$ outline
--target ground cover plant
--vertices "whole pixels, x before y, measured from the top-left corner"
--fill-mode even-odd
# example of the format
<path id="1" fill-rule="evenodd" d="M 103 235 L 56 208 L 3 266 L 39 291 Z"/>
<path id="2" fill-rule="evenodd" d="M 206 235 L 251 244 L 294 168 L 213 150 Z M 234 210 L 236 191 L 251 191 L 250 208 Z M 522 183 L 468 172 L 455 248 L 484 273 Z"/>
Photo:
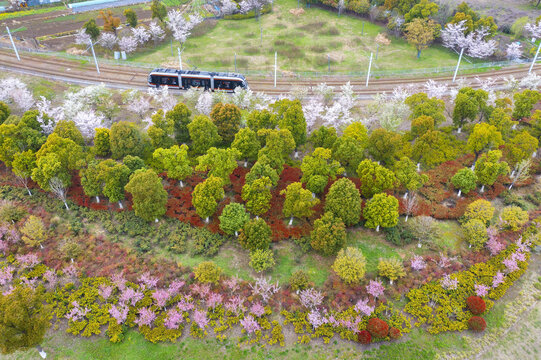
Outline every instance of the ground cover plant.
<path id="1" fill-rule="evenodd" d="M 137 332 L 150 343 L 206 338 L 235 342 L 242 347 L 318 342 L 384 343 L 408 336 L 413 327 L 432 334 L 449 331 L 490 331 L 490 312 L 525 272 L 539 242 L 539 188 L 534 178 L 539 172 L 536 104 L 533 99 L 528 120 L 519 119 L 494 150 L 476 131 L 500 107 L 513 116 L 507 97 L 532 99 L 528 90 L 462 90 L 484 112 L 451 126 L 455 99 L 442 96 L 449 108 L 419 108 L 415 100 L 423 96 L 412 92 L 393 102 L 405 104 L 408 110 L 403 116 L 407 130 L 400 132 L 353 119 L 371 111 L 358 104 L 346 85 L 336 97 L 339 105 L 349 97 L 348 119 L 320 115 L 310 118 L 314 100 L 325 104 L 325 97 L 307 100 L 285 98 L 277 101 L 239 89 L 230 97 L 215 93 L 209 108 L 198 105 L 208 94 L 191 91 L 183 95 L 184 105 L 165 88 L 144 92 L 112 92 L 101 86 L 69 89 L 61 98 L 41 98 L 33 106 L 34 93 L 19 79 L 3 78 L 1 95 L 0 158 L 2 162 L 0 218 L 1 283 L 3 299 L 15 298 L 20 288 L 43 296 L 49 306 L 42 311 L 71 334 L 86 337 L 97 335 L 121 343 Z M 409 130 L 410 113 L 430 112 L 443 115 L 443 122 L 422 135 Z M 200 120 L 198 131 L 216 133 L 216 146 L 193 151 L 194 123 Z M 477 182 L 460 195 L 452 178 L 465 167 L 474 172 Z M 257 149 L 249 158 L 238 134 L 243 128 L 253 132 L 249 143 Z M 341 166 L 348 154 L 343 144 L 363 155 L 356 166 Z M 516 180 L 522 160 L 529 162 L 527 174 Z M 322 122 L 336 131 L 315 132 Z M 223 127 L 225 115 L 234 118 L 233 126 Z M 309 186 L 313 177 L 319 177 L 324 186 Z M 414 151 L 426 142 L 431 144 L 425 152 Z M 39 345 L 40 337 L 19 348 Z M 518 136 L 526 141 L 512 141 Z"/>

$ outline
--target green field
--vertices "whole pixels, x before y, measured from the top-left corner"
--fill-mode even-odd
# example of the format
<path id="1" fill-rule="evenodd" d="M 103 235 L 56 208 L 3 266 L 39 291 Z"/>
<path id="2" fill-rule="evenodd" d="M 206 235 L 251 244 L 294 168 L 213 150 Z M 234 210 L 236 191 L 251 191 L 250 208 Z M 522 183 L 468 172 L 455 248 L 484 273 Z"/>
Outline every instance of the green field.
<path id="1" fill-rule="evenodd" d="M 305 10 L 304 14 L 296 16 L 288 12 L 297 7 L 297 0 L 277 0 L 273 12 L 262 16 L 260 22 L 256 19 L 207 21 L 194 30 L 194 35 L 187 40 L 183 54 L 183 62 L 186 66 L 200 69 L 227 70 L 235 70 L 235 54 L 237 54 L 237 70 L 245 72 L 249 70 L 270 71 L 274 68 L 274 52 L 278 52 L 278 68 L 283 71 L 327 71 L 329 62 L 331 71 L 340 71 L 355 72 L 367 70 L 371 51 L 376 54 L 376 44 L 374 40 L 377 34 L 385 32 L 385 28 L 358 17 L 348 16 L 313 7 Z M 434 46 L 424 51 L 420 59 L 416 59 L 416 50 L 402 39 L 391 37 L 391 45 L 380 47 L 377 60 L 373 64 L 373 70 L 389 70 L 442 67 L 456 65 L 457 55 L 440 46 Z M 171 43 L 165 42 L 159 46 L 130 56 L 132 61 L 169 65 L 178 64 L 176 48 L 171 55 Z"/>

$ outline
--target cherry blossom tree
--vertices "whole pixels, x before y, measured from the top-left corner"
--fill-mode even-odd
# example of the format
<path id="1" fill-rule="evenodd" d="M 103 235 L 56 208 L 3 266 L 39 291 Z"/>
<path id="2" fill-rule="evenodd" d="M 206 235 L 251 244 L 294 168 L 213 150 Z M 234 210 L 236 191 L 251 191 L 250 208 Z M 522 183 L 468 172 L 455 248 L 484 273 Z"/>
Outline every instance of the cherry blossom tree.
<path id="1" fill-rule="evenodd" d="M 200 113 L 208 116 L 212 110 L 213 100 L 212 94 L 208 91 L 204 91 L 199 97 L 195 109 Z"/>
<path id="2" fill-rule="evenodd" d="M 490 33 L 487 28 L 483 27 L 473 31 L 466 35 L 466 31 L 465 20 L 458 23 L 448 23 L 444 29 L 440 33 L 444 46 L 458 51 L 459 50 L 464 49 L 467 55 L 476 58 L 484 58 L 492 55 L 496 49 L 497 41 L 490 39 L 486 40 Z"/>
<path id="3" fill-rule="evenodd" d="M 414 256 L 411 261 L 411 265 L 412 269 L 418 271 L 422 270 L 426 268 L 426 263 L 421 255 L 414 255 Z"/>
<path id="4" fill-rule="evenodd" d="M 541 22 L 540 20 L 537 24 L 535 23 L 527 23 L 524 27 L 524 28 L 532 37 L 532 42 L 535 42 L 536 39 L 541 38 Z"/>
<path id="5" fill-rule="evenodd" d="M 151 326 L 151 325 L 154 321 L 156 317 L 156 315 L 152 309 L 146 307 L 139 309 L 138 313 L 140 315 L 139 316 L 134 322 L 140 326 L 138 327 L 145 326 Z"/>
<path id="6" fill-rule="evenodd" d="M 167 86 L 164 86 L 159 88 L 148 88 L 148 93 L 151 97 L 158 105 L 160 107 L 166 112 L 170 110 L 175 106 L 177 102 L 175 98 L 171 95 Z"/>
<path id="7" fill-rule="evenodd" d="M 87 34 L 84 28 L 80 28 L 75 34 L 75 43 L 81 45 L 86 45 L 86 46 L 90 45 L 91 38 L 89 34 Z"/>
<path id="8" fill-rule="evenodd" d="M 223 15 L 229 15 L 239 11 L 237 4 L 231 0 L 222 0 L 222 5 L 221 9 L 220 9 Z"/>
<path id="9" fill-rule="evenodd" d="M 0 100 L 7 103 L 11 103 L 15 104 L 18 108 L 24 112 L 30 109 L 34 104 L 34 100 L 32 94 L 28 89 L 25 83 L 16 78 L 11 77 L 0 80 Z"/>
<path id="10" fill-rule="evenodd" d="M 108 49 L 112 50 L 114 47 L 118 42 L 118 38 L 114 33 L 108 32 L 102 32 L 98 41 L 101 45 L 102 46 Z"/>
<path id="11" fill-rule="evenodd" d="M 321 305 L 323 301 L 324 297 L 322 293 L 318 291 L 313 288 L 309 288 L 304 290 L 300 291 L 299 296 L 301 304 L 305 307 L 309 309 L 314 309 Z"/>
<path id="12" fill-rule="evenodd" d="M 369 299 L 364 298 L 366 299 L 361 299 L 357 302 L 355 306 L 355 310 L 360 313 L 365 315 L 366 316 L 370 316 L 373 312 L 375 308 L 372 306 L 370 306 L 368 305 Z"/>
<path id="13" fill-rule="evenodd" d="M 133 36 L 123 36 L 118 42 L 119 47 L 121 51 L 123 51 L 127 53 L 131 53 L 135 51 L 137 48 L 138 44 L 138 40 Z"/>
<path id="14" fill-rule="evenodd" d="M 323 112 L 325 108 L 322 103 L 318 99 L 312 98 L 307 104 L 303 106 L 303 111 L 307 126 L 308 134 L 314 129 L 315 125 Z"/>
<path id="15" fill-rule="evenodd" d="M 458 285 L 458 280 L 456 279 L 451 279 L 450 275 L 448 274 L 447 276 L 446 274 L 440 282 L 443 288 L 450 290 L 454 290 L 457 289 Z"/>
<path id="16" fill-rule="evenodd" d="M 148 41 L 151 37 L 151 35 L 147 29 L 143 26 L 139 26 L 135 28 L 131 28 L 132 34 L 132 35 L 136 40 L 139 45 L 142 45 Z"/>
<path id="17" fill-rule="evenodd" d="M 130 111 L 136 114 L 142 119 L 144 118 L 145 114 L 149 111 L 151 106 L 149 98 L 140 94 L 134 93 L 130 98 L 127 108 Z"/>
<path id="18" fill-rule="evenodd" d="M 477 296 L 482 297 L 486 296 L 488 294 L 488 290 L 491 288 L 483 284 L 476 284 L 474 285 L 475 291 Z"/>
<path id="19" fill-rule="evenodd" d="M 369 295 L 372 295 L 374 298 L 378 299 L 377 298 L 384 294 L 384 292 L 385 288 L 380 280 L 370 280 L 369 285 L 366 286 L 366 289 Z"/>
<path id="20" fill-rule="evenodd" d="M 443 99 L 447 94 L 449 90 L 449 89 L 448 85 L 443 82 L 438 83 L 431 79 L 430 79 L 425 83 L 424 88 L 426 94 L 427 94 L 428 98 L 434 98 Z"/>
<path id="21" fill-rule="evenodd" d="M 187 19 L 184 14 L 180 11 L 175 9 L 168 12 L 168 19 L 166 22 L 168 27 L 171 31 L 174 38 L 176 40 L 181 44 L 185 42 L 190 35 L 193 28 L 204 20 L 197 14 L 189 15 Z"/>
<path id="22" fill-rule="evenodd" d="M 267 279 L 267 278 L 262 277 L 257 279 L 253 284 L 250 283 L 249 285 L 252 290 L 252 294 L 255 296 L 258 295 L 266 302 L 276 293 L 279 291 L 280 287 L 277 282 L 276 284 L 271 283 L 271 278 Z"/>
<path id="23" fill-rule="evenodd" d="M 520 42 L 515 42 L 508 44 L 506 48 L 506 57 L 511 60 L 515 60 L 519 59 L 522 55 L 522 51 Z"/>
<path id="24" fill-rule="evenodd" d="M 195 323 L 203 330 L 208 325 L 209 321 L 209 320 L 205 311 L 201 310 L 195 310 L 193 314 L 192 318 Z"/>
<path id="25" fill-rule="evenodd" d="M 103 127 L 104 117 L 100 114 L 97 113 L 92 110 L 87 110 L 89 111 L 79 112 L 73 119 L 76 126 L 81 132 L 84 138 L 88 140 L 93 139 L 95 133 L 95 129 L 98 128 Z"/>
<path id="26" fill-rule="evenodd" d="M 63 107 L 52 107 L 51 102 L 43 96 L 40 96 L 40 100 L 36 103 L 36 107 L 39 112 L 37 119 L 43 131 L 47 136 L 53 132 L 57 122 L 63 120 L 64 120 L 65 116 Z"/>
<path id="27" fill-rule="evenodd" d="M 240 323 L 244 330 L 249 334 L 255 333 L 256 332 L 260 330 L 261 328 L 257 321 L 250 315 L 248 315 L 248 316 L 240 320 Z"/>
<path id="28" fill-rule="evenodd" d="M 164 321 L 164 326 L 168 329 L 178 329 L 180 325 L 184 320 L 184 318 L 182 314 L 176 310 L 173 309 L 168 311 L 167 315 Z"/>
<path id="29" fill-rule="evenodd" d="M 163 29 L 158 24 L 155 20 L 150 23 L 148 28 L 148 32 L 150 36 L 154 42 L 155 46 L 160 41 L 164 39 L 165 35 L 165 33 Z"/>
<path id="30" fill-rule="evenodd" d="M 417 210 L 418 206 L 418 202 L 417 195 L 416 193 L 411 194 L 413 195 L 407 197 L 404 201 L 405 210 L 406 216 L 405 222 L 407 222 L 410 215 L 414 215 L 412 214 Z"/>
<path id="31" fill-rule="evenodd" d="M 259 15 L 261 8 L 269 2 L 268 0 L 243 0 L 240 4 L 241 11 L 242 13 L 246 13 L 253 10 Z"/>

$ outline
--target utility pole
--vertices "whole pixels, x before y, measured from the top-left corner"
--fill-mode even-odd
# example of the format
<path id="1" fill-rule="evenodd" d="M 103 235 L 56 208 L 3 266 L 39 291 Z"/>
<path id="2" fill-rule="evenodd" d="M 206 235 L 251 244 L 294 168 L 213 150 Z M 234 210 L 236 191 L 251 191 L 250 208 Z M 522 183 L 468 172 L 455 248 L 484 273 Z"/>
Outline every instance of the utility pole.
<path id="1" fill-rule="evenodd" d="M 178 56 L 179 62 L 179 66 L 180 70 L 183 70 L 181 56 L 181 51 L 179 47 L 177 47 Z"/>
<path id="2" fill-rule="evenodd" d="M 274 86 L 276 89 L 276 84 L 277 68 L 277 52 L 275 52 L 275 58 L 274 75 Z"/>
<path id="3" fill-rule="evenodd" d="M 464 48 L 462 48 L 460 53 L 458 61 L 454 74 L 452 82 L 454 83 L 455 82 L 459 67 L 464 50 Z"/>
<path id="4" fill-rule="evenodd" d="M 373 57 L 373 53 L 371 53 L 369 64 L 367 76 L 366 83 L 366 87 L 368 87 L 370 75 L 371 70 L 371 66 Z"/>
<path id="5" fill-rule="evenodd" d="M 535 55 L 531 65 L 529 69 L 529 75 L 532 71 L 533 67 L 537 60 L 537 58 L 539 54 L 541 47 L 541 41 L 538 47 Z"/>
<path id="6" fill-rule="evenodd" d="M 95 53 L 93 45 L 92 39 L 88 40 L 90 41 L 91 49 L 95 64 L 97 73 L 100 74 L 100 72 L 98 62 Z"/>
<path id="7" fill-rule="evenodd" d="M 8 26 L 6 26 L 6 29 L 7 31 L 11 42 L 17 58 L 19 62 L 20 61 L 21 61 L 20 57 L 14 42 L 10 31 Z"/>

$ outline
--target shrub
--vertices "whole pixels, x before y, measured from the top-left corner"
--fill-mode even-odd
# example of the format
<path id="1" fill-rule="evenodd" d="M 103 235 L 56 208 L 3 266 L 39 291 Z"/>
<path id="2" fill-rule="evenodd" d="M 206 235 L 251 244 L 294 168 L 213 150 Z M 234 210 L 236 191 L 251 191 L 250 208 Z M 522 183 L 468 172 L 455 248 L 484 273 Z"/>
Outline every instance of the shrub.
<path id="1" fill-rule="evenodd" d="M 31 215 L 26 221 L 24 225 L 21 230 L 22 238 L 23 242 L 27 245 L 32 247 L 40 245 L 42 241 L 46 240 L 46 230 L 44 225 L 41 219 L 33 215 Z"/>
<path id="2" fill-rule="evenodd" d="M 478 332 L 483 332 L 486 328 L 486 324 L 485 320 L 481 317 L 477 316 L 473 316 L 468 322 L 468 326 L 470 330 Z"/>
<path id="3" fill-rule="evenodd" d="M 361 202 L 359 190 L 357 189 L 352 181 L 346 178 L 342 178 L 335 182 L 330 188 L 326 197 L 325 211 L 331 212 L 342 220 L 346 226 L 350 226 L 359 222 L 361 211 Z"/>
<path id="4" fill-rule="evenodd" d="M 480 250 L 488 239 L 488 235 L 487 230 L 484 223 L 480 220 L 476 219 L 471 219 L 462 226 L 464 234 L 466 240 L 474 250 Z"/>
<path id="5" fill-rule="evenodd" d="M 206 261 L 201 263 L 197 266 L 194 269 L 195 278 L 202 283 L 210 283 L 217 284 L 220 278 L 222 271 L 214 262 L 210 261 Z"/>
<path id="6" fill-rule="evenodd" d="M 341 219 L 335 216 L 331 212 L 327 212 L 319 219 L 315 221 L 311 235 L 311 246 L 317 251 L 327 256 L 335 254 L 342 248 L 346 240 L 346 233 L 345 226 Z"/>
<path id="7" fill-rule="evenodd" d="M 16 223 L 22 219 L 27 213 L 25 209 L 23 208 L 8 202 L 3 205 L 0 209 L 0 221 L 8 223 Z"/>
<path id="8" fill-rule="evenodd" d="M 509 229 L 513 231 L 517 231 L 528 221 L 529 217 L 527 211 L 522 210 L 519 206 L 510 206 L 509 207 L 505 207 L 502 211 L 500 215 L 500 225 L 505 229 Z"/>
<path id="9" fill-rule="evenodd" d="M 383 277 L 387 277 L 391 282 L 391 284 L 395 280 L 406 275 L 403 265 L 401 260 L 397 258 L 391 258 L 389 259 L 380 259 L 378 265 L 378 274 Z"/>
<path id="10" fill-rule="evenodd" d="M 186 238 L 185 234 L 184 236 L 178 233 L 172 232 L 168 237 L 167 243 L 167 247 L 169 251 L 173 252 L 178 254 L 186 252 L 187 247 L 186 242 Z"/>
<path id="11" fill-rule="evenodd" d="M 409 227 L 399 223 L 397 226 L 388 228 L 383 228 L 385 235 L 387 241 L 397 246 L 404 246 L 412 243 L 416 238 L 412 232 Z M 407 224 L 409 223 L 404 223 Z"/>
<path id="12" fill-rule="evenodd" d="M 208 257 L 216 255 L 220 247 L 224 243 L 224 238 L 217 234 L 211 232 L 205 229 L 200 229 L 194 228 L 191 233 L 191 236 L 194 241 L 193 243 L 193 247 L 191 250 L 191 255 L 202 255 Z"/>
<path id="13" fill-rule="evenodd" d="M 371 335 L 367 330 L 363 330 L 358 333 L 358 341 L 362 344 L 370 344 L 371 340 Z"/>
<path id="14" fill-rule="evenodd" d="M 61 246 L 60 250 L 64 256 L 65 259 L 74 259 L 78 257 L 82 252 L 82 250 L 80 246 L 76 241 L 72 240 L 68 240 Z"/>
<path id="15" fill-rule="evenodd" d="M 303 290 L 309 287 L 311 282 L 308 274 L 302 270 L 297 270 L 290 276 L 289 281 L 290 286 L 293 291 L 296 291 Z"/>
<path id="16" fill-rule="evenodd" d="M 221 230 L 230 235 L 237 234 L 238 232 L 245 224 L 250 218 L 249 214 L 247 213 L 243 204 L 236 203 L 232 203 L 225 206 L 222 213 L 219 217 Z"/>
<path id="17" fill-rule="evenodd" d="M 440 238 L 441 232 L 436 220 L 429 216 L 420 215 L 412 219 L 407 223 L 405 223 L 405 227 L 410 231 L 412 237 L 418 239 L 419 242 L 431 243 Z"/>
<path id="18" fill-rule="evenodd" d="M 256 249 L 250 253 L 250 260 L 249 265 L 258 273 L 266 270 L 272 268 L 275 264 L 274 255 L 271 249 L 264 250 L 260 249 Z"/>
<path id="19" fill-rule="evenodd" d="M 367 324 L 367 330 L 373 337 L 378 338 L 383 338 L 388 335 L 389 329 L 389 325 L 384 321 L 378 318 L 370 318 Z"/>
<path id="20" fill-rule="evenodd" d="M 238 237 L 240 243 L 244 248 L 252 251 L 258 249 L 264 250 L 268 249 L 271 241 L 272 232 L 269 226 L 263 219 L 259 218 L 260 219 L 254 219 L 247 222 Z"/>
<path id="21" fill-rule="evenodd" d="M 402 336 L 400 330 L 394 327 L 391 327 L 389 331 L 389 335 L 391 339 L 397 339 Z"/>
<path id="22" fill-rule="evenodd" d="M 348 247 L 345 249 L 340 250 L 332 266 L 332 268 L 346 284 L 358 284 L 365 274 L 366 261 L 361 251 L 358 249 L 352 247 Z"/>
<path id="23" fill-rule="evenodd" d="M 483 313 L 486 309 L 486 304 L 484 300 L 481 297 L 477 296 L 471 296 L 466 299 L 466 303 L 469 310 L 475 315 L 479 315 Z"/>
<path id="24" fill-rule="evenodd" d="M 492 218 L 494 214 L 494 208 L 490 202 L 484 199 L 480 199 L 471 203 L 467 208 L 464 214 L 464 218 L 465 222 L 472 219 L 476 219 L 481 220 L 484 224 L 488 224 Z"/>

